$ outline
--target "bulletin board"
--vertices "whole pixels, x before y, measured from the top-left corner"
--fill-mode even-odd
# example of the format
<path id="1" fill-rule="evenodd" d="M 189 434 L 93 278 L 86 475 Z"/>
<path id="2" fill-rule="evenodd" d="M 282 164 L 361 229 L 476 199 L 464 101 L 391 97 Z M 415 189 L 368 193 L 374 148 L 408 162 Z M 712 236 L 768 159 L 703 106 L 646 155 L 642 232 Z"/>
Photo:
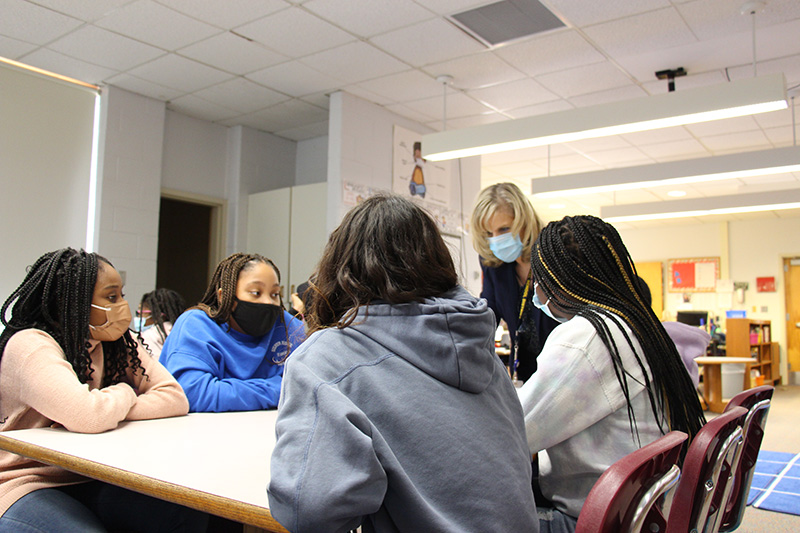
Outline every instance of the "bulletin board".
<path id="1" fill-rule="evenodd" d="M 716 288 L 716 283 L 720 275 L 720 260 L 719 257 L 693 258 L 668 259 L 668 291 L 673 292 L 714 292 Z"/>

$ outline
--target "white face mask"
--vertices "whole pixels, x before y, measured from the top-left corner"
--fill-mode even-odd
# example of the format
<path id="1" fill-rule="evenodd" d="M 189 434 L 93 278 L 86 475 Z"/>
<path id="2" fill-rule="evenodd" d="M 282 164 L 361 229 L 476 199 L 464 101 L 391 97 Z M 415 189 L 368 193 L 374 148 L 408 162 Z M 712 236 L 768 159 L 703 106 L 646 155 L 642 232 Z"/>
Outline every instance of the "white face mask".
<path id="1" fill-rule="evenodd" d="M 533 304 L 544 313 L 551 318 L 560 323 L 566 323 L 570 318 L 562 317 L 557 317 L 553 314 L 548 305 L 550 298 L 545 302 L 543 303 L 539 300 L 537 292 L 538 283 L 534 283 L 534 288 L 532 300 Z"/>

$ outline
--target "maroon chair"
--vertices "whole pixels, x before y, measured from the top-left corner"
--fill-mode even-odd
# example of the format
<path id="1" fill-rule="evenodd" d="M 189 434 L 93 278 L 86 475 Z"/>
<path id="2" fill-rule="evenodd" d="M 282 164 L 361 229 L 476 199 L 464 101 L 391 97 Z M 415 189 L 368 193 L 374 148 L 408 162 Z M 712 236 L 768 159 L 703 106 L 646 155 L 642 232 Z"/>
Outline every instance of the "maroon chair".
<path id="1" fill-rule="evenodd" d="M 667 533 L 686 533 L 692 531 L 708 533 L 716 533 L 719 529 L 730 494 L 743 447 L 743 426 L 749 410 L 736 406 L 708 422 L 695 436 L 689 446 L 681 470 L 681 478 L 674 496 L 666 528 Z"/>
<path id="2" fill-rule="evenodd" d="M 719 531 L 727 533 L 738 528 L 742 521 L 754 472 L 755 463 L 760 450 L 767 418 L 774 390 L 772 386 L 766 385 L 743 391 L 732 398 L 725 408 L 726 412 L 736 406 L 744 407 L 748 412 L 743 428 L 743 449 L 728 503 L 727 503 Z"/>
<path id="3" fill-rule="evenodd" d="M 633 533 L 657 531 L 663 531 L 673 490 L 676 486 L 681 473 L 677 464 L 684 444 L 688 437 L 684 432 L 672 431 L 655 441 L 629 454 L 616 462 L 604 472 L 594 485 L 583 505 L 577 523 L 575 533 Z"/>

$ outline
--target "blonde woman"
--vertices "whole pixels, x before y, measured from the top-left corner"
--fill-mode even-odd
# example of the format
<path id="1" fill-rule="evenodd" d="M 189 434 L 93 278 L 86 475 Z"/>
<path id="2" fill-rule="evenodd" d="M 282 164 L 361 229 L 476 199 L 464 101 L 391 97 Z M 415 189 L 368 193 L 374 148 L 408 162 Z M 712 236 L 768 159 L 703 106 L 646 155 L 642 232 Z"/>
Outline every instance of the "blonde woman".
<path id="1" fill-rule="evenodd" d="M 486 299 L 498 322 L 503 319 L 508 326 L 512 346 L 509 363 L 519 380 L 526 381 L 536 369 L 536 358 L 549 334 L 559 324 L 531 305 L 530 260 L 531 249 L 543 225 L 529 201 L 520 189 L 512 183 L 499 183 L 486 188 L 479 193 L 472 215 L 471 223 L 474 248 L 480 256 L 483 282 L 481 296 Z M 524 316 L 530 319 L 521 320 Z"/>

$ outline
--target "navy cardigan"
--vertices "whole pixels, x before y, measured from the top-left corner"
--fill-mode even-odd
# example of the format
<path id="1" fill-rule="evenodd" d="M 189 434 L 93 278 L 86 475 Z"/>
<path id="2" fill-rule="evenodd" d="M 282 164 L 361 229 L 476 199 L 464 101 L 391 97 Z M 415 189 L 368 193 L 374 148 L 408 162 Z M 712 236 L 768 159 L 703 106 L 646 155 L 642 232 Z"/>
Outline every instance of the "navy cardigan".
<path id="1" fill-rule="evenodd" d="M 517 282 L 515 263 L 504 263 L 497 267 L 489 267 L 480 262 L 483 275 L 481 297 L 486 299 L 490 308 L 494 311 L 497 321 L 504 320 L 508 326 L 511 342 L 512 356 L 514 355 L 516 335 L 519 324 L 519 314 L 522 296 L 522 289 Z M 535 356 L 540 352 L 548 335 L 559 323 L 549 317 L 535 307 L 530 310 L 536 327 L 539 343 Z M 531 360 L 520 359 L 517 369 L 517 375 L 520 380 L 525 381 L 531 376 L 536 367 L 535 358 Z M 533 305 L 530 301 L 532 294 L 529 290 L 528 305 Z"/>

